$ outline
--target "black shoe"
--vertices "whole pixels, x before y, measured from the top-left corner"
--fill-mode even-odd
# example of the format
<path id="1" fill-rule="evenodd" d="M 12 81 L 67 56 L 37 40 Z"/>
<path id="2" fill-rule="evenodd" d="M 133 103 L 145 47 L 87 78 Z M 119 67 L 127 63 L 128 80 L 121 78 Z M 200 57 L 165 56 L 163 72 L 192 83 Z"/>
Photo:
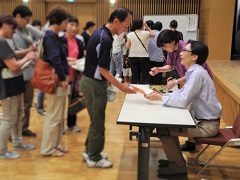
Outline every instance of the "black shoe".
<path id="1" fill-rule="evenodd" d="M 8 141 L 12 143 L 12 138 L 13 137 L 9 136 Z"/>
<path id="2" fill-rule="evenodd" d="M 46 115 L 46 111 L 43 109 L 39 109 L 37 110 L 39 114 L 44 115 Z"/>
<path id="3" fill-rule="evenodd" d="M 27 130 L 23 132 L 22 133 L 23 136 L 32 137 L 36 137 L 36 133 L 31 132 L 33 131 Z"/>
<path id="4" fill-rule="evenodd" d="M 163 159 L 161 159 L 157 162 L 159 163 L 158 167 L 167 167 L 170 163 L 170 161 Z"/>
<path id="5" fill-rule="evenodd" d="M 181 145 L 181 150 L 184 151 L 195 151 L 196 147 L 196 144 L 188 141 L 186 141 L 184 142 L 186 143 Z"/>

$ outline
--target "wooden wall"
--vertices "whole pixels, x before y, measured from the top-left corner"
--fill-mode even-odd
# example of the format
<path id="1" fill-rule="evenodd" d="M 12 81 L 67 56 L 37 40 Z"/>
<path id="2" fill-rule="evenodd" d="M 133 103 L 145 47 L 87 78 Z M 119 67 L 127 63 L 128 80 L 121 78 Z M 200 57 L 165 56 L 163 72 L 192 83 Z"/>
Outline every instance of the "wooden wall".
<path id="1" fill-rule="evenodd" d="M 171 15 L 180 14 L 199 14 L 200 0 L 118 0 L 117 3 L 117 7 L 124 7 L 129 9 L 133 11 L 133 14 L 134 18 L 143 18 L 144 15 L 168 15 L 173 14 Z"/>
<path id="2" fill-rule="evenodd" d="M 205 42 L 210 48 L 209 60 L 220 60 L 218 59 L 230 60 L 232 35 L 235 5 L 235 0 L 163 0 L 117 0 L 114 9 L 110 5 L 109 0 L 77 0 L 73 3 L 66 3 L 66 0 L 29 0 L 29 6 L 33 13 L 33 19 L 39 19 L 44 25 L 46 16 L 53 5 L 59 4 L 63 6 L 71 13 L 79 18 L 80 24 L 80 32 L 87 21 L 94 21 L 99 26 L 107 22 L 110 13 L 117 7 L 125 7 L 133 11 L 133 18 L 141 18 L 145 15 L 159 15 L 182 14 L 200 14 L 199 23 L 199 39 Z M 13 10 L 17 5 L 22 4 L 22 0 L 1 0 L 0 7 L 0 13 L 6 13 L 11 14 Z"/>
<path id="3" fill-rule="evenodd" d="M 32 10 L 33 14 L 33 16 L 32 20 L 33 20 L 37 19 L 41 21 L 43 25 L 45 24 L 46 20 L 46 16 L 52 8 L 58 5 L 64 7 L 67 11 L 73 15 L 78 17 L 80 23 L 79 32 L 81 33 L 87 21 L 91 21 L 96 22 L 97 25 L 101 25 L 105 23 L 106 23 L 107 20 L 109 15 L 109 1 L 107 0 L 77 0 L 73 3 L 67 3 L 66 0 L 29 0 L 28 7 Z M 13 9 L 18 5 L 19 5 L 23 4 L 21 0 L 1 0 L 0 7 L 0 14 L 4 13 L 8 14 L 12 14 Z"/>
<path id="4" fill-rule="evenodd" d="M 13 9 L 18 5 L 24 4 L 21 2 L 23 1 L 17 0 L 1 0 L 0 3 L 0 14 L 11 14 L 12 16 Z"/>
<path id="5" fill-rule="evenodd" d="M 138 0 L 117 0 L 116 5 L 114 8 L 110 6 L 109 0 L 77 0 L 73 3 L 66 3 L 66 0 L 30 0 L 28 5 L 33 12 L 33 19 L 39 19 L 45 25 L 45 18 L 47 14 L 54 5 L 60 5 L 64 7 L 73 15 L 79 17 L 80 27 L 80 31 L 87 21 L 94 21 L 99 26 L 107 22 L 109 15 L 115 8 L 120 7 L 124 7 L 128 8 L 133 11 L 133 18 L 141 18 L 145 15 L 152 15 L 185 14 L 198 14 L 199 12 L 200 0 Z M 1 6 L 0 13 L 6 13 L 10 14 L 17 5 L 22 4 L 22 0 L 1 0 Z"/>
<path id="6" fill-rule="evenodd" d="M 240 61 L 235 61 L 217 60 L 213 60 L 208 62 L 208 64 L 210 67 L 213 73 L 214 77 L 214 84 L 217 92 L 218 98 L 223 108 L 222 117 L 226 123 L 228 125 L 232 125 L 237 115 L 240 111 L 240 77 L 239 79 L 240 73 L 239 69 L 240 67 Z"/>
<path id="7" fill-rule="evenodd" d="M 199 39 L 207 44 L 208 44 L 210 52 L 209 53 L 209 60 L 230 60 L 231 53 L 232 37 L 233 26 L 234 16 L 235 4 L 236 0 L 201 0 L 200 8 L 200 12 L 199 35 Z"/>

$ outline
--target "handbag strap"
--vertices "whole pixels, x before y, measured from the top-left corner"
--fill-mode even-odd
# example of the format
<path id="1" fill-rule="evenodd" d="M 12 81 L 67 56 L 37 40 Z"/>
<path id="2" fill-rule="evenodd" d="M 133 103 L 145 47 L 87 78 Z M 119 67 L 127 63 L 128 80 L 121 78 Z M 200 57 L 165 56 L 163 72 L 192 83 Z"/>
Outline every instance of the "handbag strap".
<path id="1" fill-rule="evenodd" d="M 45 34 L 45 32 L 44 32 L 41 37 L 40 40 L 39 44 L 38 45 L 37 57 L 41 59 L 42 59 L 43 53 L 43 41 Z"/>
<path id="2" fill-rule="evenodd" d="M 125 55 L 128 56 L 129 56 L 129 50 L 128 48 Z"/>
<path id="3" fill-rule="evenodd" d="M 134 30 L 134 32 L 135 34 L 139 40 L 146 51 L 148 53 L 147 49 L 146 48 L 139 37 L 136 33 Z"/>
<path id="4" fill-rule="evenodd" d="M 77 72 L 74 70 L 73 80 L 71 86 L 70 99 L 71 102 L 72 98 L 74 91 L 75 83 L 77 76 Z M 70 103 L 70 102 L 69 101 L 69 103 Z"/>

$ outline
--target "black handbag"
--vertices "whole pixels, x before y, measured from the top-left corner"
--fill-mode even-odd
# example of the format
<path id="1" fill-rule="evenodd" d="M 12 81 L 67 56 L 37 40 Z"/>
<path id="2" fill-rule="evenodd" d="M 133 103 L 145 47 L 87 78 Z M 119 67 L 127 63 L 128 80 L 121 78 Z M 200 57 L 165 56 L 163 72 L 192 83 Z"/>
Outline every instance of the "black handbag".
<path id="1" fill-rule="evenodd" d="M 68 109 L 68 113 L 71 115 L 75 115 L 86 107 L 85 104 L 84 97 L 77 91 L 80 91 L 80 87 L 79 86 L 80 82 L 77 81 L 81 81 L 82 77 L 80 73 L 74 72 L 74 77 L 71 87 L 71 91 L 69 101 Z M 78 77 L 80 78 L 77 78 Z"/>
<path id="2" fill-rule="evenodd" d="M 129 51 L 128 49 L 126 53 L 123 57 L 123 68 L 125 69 L 130 68 L 130 58 L 128 57 L 129 53 Z"/>
<path id="3" fill-rule="evenodd" d="M 179 79 L 180 77 L 180 76 L 177 70 L 175 69 L 174 68 L 171 72 L 171 77 L 174 79 Z"/>
<path id="4" fill-rule="evenodd" d="M 83 97 L 75 97 L 77 98 L 73 98 L 70 102 L 68 108 L 68 113 L 71 115 L 75 115 L 79 112 L 85 108 L 85 104 L 84 99 Z"/>

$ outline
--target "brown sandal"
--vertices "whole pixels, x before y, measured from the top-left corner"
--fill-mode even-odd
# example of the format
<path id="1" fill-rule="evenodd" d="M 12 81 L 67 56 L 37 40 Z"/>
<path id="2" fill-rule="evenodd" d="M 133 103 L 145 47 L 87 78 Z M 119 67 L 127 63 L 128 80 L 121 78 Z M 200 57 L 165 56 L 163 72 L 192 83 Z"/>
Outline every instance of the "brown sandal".
<path id="1" fill-rule="evenodd" d="M 59 150 L 54 151 L 51 155 L 50 153 L 50 156 L 55 157 L 59 157 L 64 156 L 64 153 Z"/>
<path id="2" fill-rule="evenodd" d="M 60 147 L 56 149 L 60 151 L 63 153 L 68 153 L 68 151 L 69 153 L 68 148 L 64 147 Z"/>

